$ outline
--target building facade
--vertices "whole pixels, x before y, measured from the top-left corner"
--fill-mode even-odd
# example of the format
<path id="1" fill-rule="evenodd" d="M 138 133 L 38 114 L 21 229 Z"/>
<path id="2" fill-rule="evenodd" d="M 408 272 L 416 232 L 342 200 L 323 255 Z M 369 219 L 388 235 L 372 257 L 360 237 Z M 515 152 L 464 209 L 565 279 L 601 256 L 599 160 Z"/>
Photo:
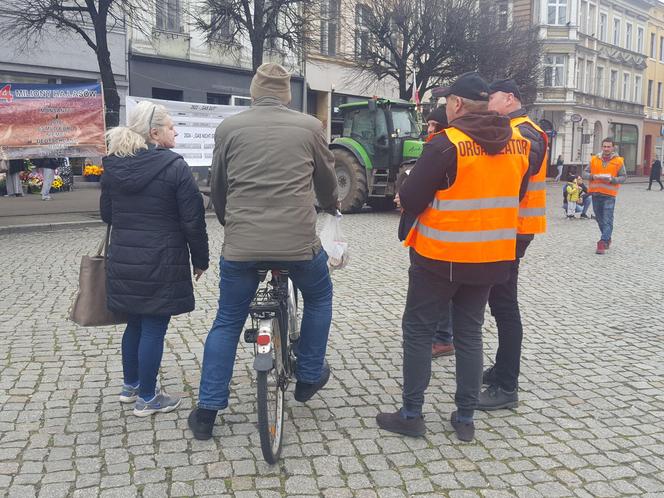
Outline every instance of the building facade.
<path id="1" fill-rule="evenodd" d="M 45 28 L 40 39 L 26 49 L 21 40 L 0 39 L 0 81 L 19 83 L 30 83 L 53 84 L 95 82 L 100 80 L 99 68 L 95 53 L 78 34 L 57 30 L 54 24 L 48 23 Z M 128 91 L 128 73 L 127 66 L 126 33 L 123 27 L 118 26 L 108 33 L 108 41 L 112 67 L 121 102 L 120 121 L 124 122 L 124 98 Z M 94 39 L 94 32 L 90 29 L 86 29 L 89 36 Z"/>
<path id="2" fill-rule="evenodd" d="M 132 96 L 222 105 L 250 105 L 249 87 L 253 74 L 249 39 L 230 37 L 230 29 L 220 29 L 218 36 L 212 41 L 207 41 L 204 34 L 193 27 L 193 19 L 187 14 L 188 8 L 196 6 L 194 1 L 172 0 L 158 3 L 152 12 L 145 14 L 148 18 L 144 24 L 152 26 L 150 30 L 128 27 L 128 52 L 130 83 L 130 92 Z M 267 42 L 263 62 L 278 62 L 293 73 L 291 89 L 292 93 L 291 107 L 302 111 L 304 104 L 304 81 L 302 75 L 302 58 L 300 54 L 286 49 L 277 39 L 274 43 Z"/>
<path id="3" fill-rule="evenodd" d="M 647 30 L 647 65 L 643 91 L 645 108 L 643 155 L 644 173 L 649 173 L 650 166 L 655 158 L 663 159 L 664 133 L 664 5 L 657 3 L 651 7 Z"/>
<path id="4" fill-rule="evenodd" d="M 649 0 L 536 0 L 532 4 L 533 21 L 539 25 L 544 45 L 542 80 L 532 114 L 552 136 L 550 156 L 553 163 L 560 154 L 567 164 L 578 165 L 587 164 L 591 154 L 599 152 L 602 138 L 609 136 L 616 142 L 617 152 L 624 157 L 628 174 L 639 174 L 643 172 L 643 151 L 641 145 L 644 134 L 644 83 L 646 79 L 649 15 L 654 2 Z"/>
<path id="5" fill-rule="evenodd" d="M 376 96 L 390 98 L 397 98 L 399 94 L 397 84 L 387 79 L 379 81 L 372 75 L 358 72 L 352 60 L 361 54 L 364 44 L 369 43 L 368 34 L 363 28 L 363 22 L 371 13 L 371 2 L 362 2 L 343 0 L 321 0 L 319 21 L 314 24 L 311 44 L 306 53 L 307 111 L 322 121 L 327 129 L 329 138 L 340 136 L 343 125 L 339 105 Z"/>

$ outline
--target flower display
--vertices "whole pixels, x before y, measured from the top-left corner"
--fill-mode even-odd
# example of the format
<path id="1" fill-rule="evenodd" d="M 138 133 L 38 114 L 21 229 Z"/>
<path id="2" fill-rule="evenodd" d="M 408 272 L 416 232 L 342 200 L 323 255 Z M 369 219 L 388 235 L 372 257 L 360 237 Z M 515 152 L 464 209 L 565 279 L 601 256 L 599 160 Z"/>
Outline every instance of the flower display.
<path id="1" fill-rule="evenodd" d="M 28 173 L 27 178 L 27 185 L 32 189 L 30 190 L 35 191 L 41 188 L 43 183 L 43 174 L 33 171 Z"/>
<path id="2" fill-rule="evenodd" d="M 103 168 L 102 166 L 94 165 L 86 165 L 84 169 L 83 174 L 85 176 L 101 176 L 103 172 Z"/>
<path id="3" fill-rule="evenodd" d="M 54 190 L 58 190 L 62 188 L 64 184 L 63 180 L 62 180 L 61 176 L 57 175 L 56 175 L 53 180 L 51 188 Z"/>

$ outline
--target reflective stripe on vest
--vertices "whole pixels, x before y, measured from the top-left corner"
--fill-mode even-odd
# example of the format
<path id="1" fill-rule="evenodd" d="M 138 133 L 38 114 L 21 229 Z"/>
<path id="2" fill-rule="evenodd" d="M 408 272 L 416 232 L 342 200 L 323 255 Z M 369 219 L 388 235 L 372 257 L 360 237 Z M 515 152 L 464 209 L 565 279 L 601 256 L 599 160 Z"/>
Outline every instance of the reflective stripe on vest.
<path id="1" fill-rule="evenodd" d="M 519 201 L 518 196 L 523 177 L 527 173 L 530 142 L 523 137 L 518 130 L 513 130 L 512 138 L 504 150 L 495 155 L 489 155 L 473 140 L 460 130 L 453 127 L 445 129 L 445 133 L 457 150 L 457 172 L 455 180 L 450 188 L 437 191 L 435 197 L 425 211 L 421 213 L 403 244 L 411 247 L 422 256 L 432 259 L 452 262 L 481 263 L 514 260 L 516 253 L 516 235 Z"/>
<path id="2" fill-rule="evenodd" d="M 518 234 L 538 234 L 546 232 L 546 171 L 548 159 L 548 137 L 544 131 L 527 116 L 520 116 L 511 120 L 512 127 L 515 128 L 523 124 L 527 124 L 537 131 L 542 136 L 545 152 L 538 173 L 530 178 L 526 192 L 520 203 L 519 216 L 517 230 Z"/>
<path id="3" fill-rule="evenodd" d="M 623 158 L 618 156 L 613 157 L 605 166 L 600 156 L 592 156 L 590 163 L 590 174 L 593 175 L 609 174 L 613 177 L 617 177 L 624 163 Z M 619 191 L 620 185 L 610 183 L 610 181 L 594 179 L 590 181 L 588 189 L 589 193 L 597 193 L 615 197 Z"/>

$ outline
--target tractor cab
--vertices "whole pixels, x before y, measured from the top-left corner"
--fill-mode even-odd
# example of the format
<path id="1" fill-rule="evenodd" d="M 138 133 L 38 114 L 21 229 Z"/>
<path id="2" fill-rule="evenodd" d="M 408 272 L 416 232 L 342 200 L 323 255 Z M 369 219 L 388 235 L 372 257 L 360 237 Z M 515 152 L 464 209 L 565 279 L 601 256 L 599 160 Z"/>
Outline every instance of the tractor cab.
<path id="1" fill-rule="evenodd" d="M 375 99 L 350 103 L 340 106 L 344 121 L 342 137 L 335 140 L 330 147 L 335 155 L 335 164 L 339 186 L 339 196 L 342 206 L 342 211 L 351 212 L 359 210 L 365 202 L 377 209 L 390 209 L 394 207 L 393 199 L 396 193 L 396 181 L 403 164 L 414 162 L 422 152 L 421 134 L 422 128 L 417 115 L 415 105 L 401 100 Z"/>

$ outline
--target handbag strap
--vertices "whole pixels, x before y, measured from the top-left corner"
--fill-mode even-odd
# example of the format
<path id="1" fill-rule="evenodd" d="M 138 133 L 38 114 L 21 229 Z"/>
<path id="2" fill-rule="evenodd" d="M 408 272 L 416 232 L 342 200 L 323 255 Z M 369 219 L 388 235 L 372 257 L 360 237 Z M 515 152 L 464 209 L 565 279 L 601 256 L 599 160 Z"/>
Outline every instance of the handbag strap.
<path id="1" fill-rule="evenodd" d="M 111 226 L 110 224 L 107 224 L 107 228 L 105 237 L 104 238 L 100 243 L 97 250 L 96 255 L 97 256 L 102 256 L 102 254 L 106 257 L 108 253 L 108 248 L 110 240 L 110 236 Z"/>

